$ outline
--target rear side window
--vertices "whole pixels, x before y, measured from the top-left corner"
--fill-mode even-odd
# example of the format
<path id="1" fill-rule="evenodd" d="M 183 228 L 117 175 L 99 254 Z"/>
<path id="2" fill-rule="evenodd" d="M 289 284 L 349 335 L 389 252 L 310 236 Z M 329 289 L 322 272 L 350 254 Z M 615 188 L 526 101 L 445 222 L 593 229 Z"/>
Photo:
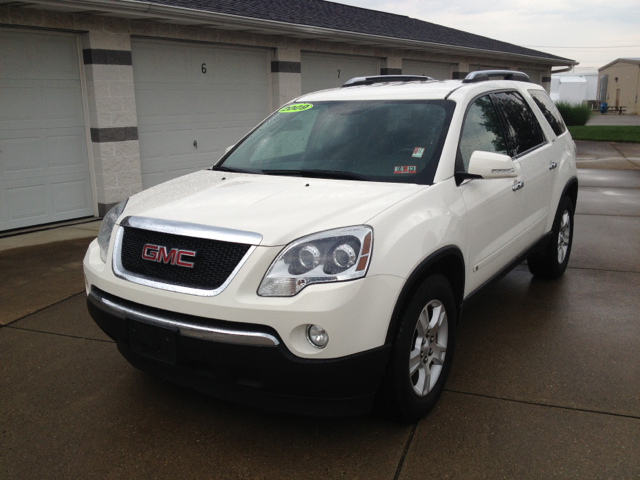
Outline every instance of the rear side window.
<path id="1" fill-rule="evenodd" d="M 464 122 L 459 146 L 457 171 L 463 170 L 467 173 L 471 154 L 475 151 L 482 151 L 507 154 L 507 146 L 501 125 L 497 113 L 489 96 L 488 95 L 476 99 L 470 106 L 467 112 Z"/>
<path id="2" fill-rule="evenodd" d="M 557 136 L 559 136 L 567 130 L 560 113 L 555 105 L 545 91 L 537 90 L 528 90 L 534 101 L 539 108 Z"/>
<path id="3" fill-rule="evenodd" d="M 535 117 L 529 107 L 521 96 L 516 92 L 502 92 L 494 94 L 499 106 L 505 115 L 507 122 L 508 133 L 511 141 L 512 155 L 516 157 L 525 153 L 537 147 L 545 142 L 539 125 Z"/>

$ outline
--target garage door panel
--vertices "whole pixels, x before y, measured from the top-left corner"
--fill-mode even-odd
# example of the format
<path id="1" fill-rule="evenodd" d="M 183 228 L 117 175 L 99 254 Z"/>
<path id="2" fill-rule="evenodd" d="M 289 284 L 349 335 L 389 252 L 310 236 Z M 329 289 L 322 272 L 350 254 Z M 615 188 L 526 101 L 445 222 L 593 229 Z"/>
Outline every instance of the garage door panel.
<path id="1" fill-rule="evenodd" d="M 29 43 L 28 39 L 23 37 L 0 34 L 0 39 L 2 43 L 2 47 L 0 50 L 0 63 L 3 67 L 2 78 L 28 78 L 32 73 L 32 55 L 33 49 Z"/>
<path id="2" fill-rule="evenodd" d="M 324 89 L 341 87 L 347 81 L 352 78 L 360 76 L 366 76 L 379 75 L 380 71 L 379 59 L 373 58 L 338 55 L 330 55 L 310 53 L 303 53 L 301 58 L 302 94 Z"/>
<path id="3" fill-rule="evenodd" d="M 49 136 L 46 140 L 47 152 L 50 163 L 50 167 L 58 170 L 54 173 L 61 174 L 63 169 L 73 168 L 74 172 L 89 170 L 88 164 L 84 161 L 83 156 L 86 150 L 86 141 L 85 132 L 83 129 L 73 134 L 55 136 Z"/>
<path id="4" fill-rule="evenodd" d="M 56 214 L 66 214 L 80 212 L 90 207 L 87 203 L 87 193 L 91 193 L 91 186 L 89 181 L 85 178 L 79 178 L 78 180 L 72 181 L 64 181 L 57 183 L 52 183 L 53 212 Z"/>
<path id="5" fill-rule="evenodd" d="M 0 191 L 4 206 L 0 211 L 0 231 L 94 214 L 88 157 L 77 41 L 77 36 L 0 30 L 0 155 Z"/>
<path id="6" fill-rule="evenodd" d="M 4 161 L 2 163 L 3 179 L 7 180 L 11 179 L 20 178 L 26 174 L 33 176 L 35 174 L 42 175 L 46 165 L 42 161 L 42 151 L 41 139 L 37 137 L 2 139 L 0 142 L 2 146 L 2 151 L 0 155 Z"/>
<path id="7" fill-rule="evenodd" d="M 10 221 L 20 221 L 20 223 L 30 219 L 34 220 L 47 218 L 47 203 L 46 199 L 50 197 L 50 190 L 49 186 L 42 183 L 29 185 L 15 185 L 6 189 L 6 195 Z M 19 182 L 23 184 L 29 182 Z"/>
<path id="8" fill-rule="evenodd" d="M 143 183 L 146 188 L 187 173 L 211 166 L 228 145 L 235 143 L 268 114 L 268 99 L 267 52 L 207 45 L 133 39 L 132 51 Z"/>
<path id="9" fill-rule="evenodd" d="M 44 79 L 51 78 L 76 80 L 78 77 L 77 46 L 76 39 L 72 37 L 60 37 L 56 38 L 42 39 L 36 42 L 36 60 L 40 68 L 38 69 Z"/>
<path id="10" fill-rule="evenodd" d="M 69 127 L 84 126 L 82 99 L 76 94 L 80 89 L 80 84 L 55 88 L 44 88 L 40 90 L 40 105 L 42 118 L 48 120 L 53 121 L 47 124 L 49 128 L 60 127 Z"/>

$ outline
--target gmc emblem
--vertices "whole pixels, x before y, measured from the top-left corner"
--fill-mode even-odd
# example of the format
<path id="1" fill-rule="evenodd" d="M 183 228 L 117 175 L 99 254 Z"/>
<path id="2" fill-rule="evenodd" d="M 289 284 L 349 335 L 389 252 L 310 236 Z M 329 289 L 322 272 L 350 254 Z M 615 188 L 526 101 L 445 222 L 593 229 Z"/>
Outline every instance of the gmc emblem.
<path id="1" fill-rule="evenodd" d="M 183 257 L 195 257 L 197 252 L 193 251 L 175 248 L 168 250 L 167 247 L 150 244 L 145 244 L 142 253 L 142 259 L 184 267 L 193 268 L 195 263 L 183 260 Z"/>

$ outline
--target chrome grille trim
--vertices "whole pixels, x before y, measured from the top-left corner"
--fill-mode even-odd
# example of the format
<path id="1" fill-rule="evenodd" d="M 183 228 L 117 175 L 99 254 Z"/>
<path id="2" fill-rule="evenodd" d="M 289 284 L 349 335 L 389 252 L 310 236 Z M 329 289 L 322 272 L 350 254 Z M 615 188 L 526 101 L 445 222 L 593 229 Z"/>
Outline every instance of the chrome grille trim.
<path id="1" fill-rule="evenodd" d="M 170 234 L 187 236 L 192 237 L 253 245 L 259 245 L 263 237 L 258 233 L 239 230 L 229 229 L 177 221 L 156 219 L 147 217 L 129 216 L 121 221 L 120 225 L 124 227 L 130 226 L 134 228 L 159 232 Z"/>
<path id="2" fill-rule="evenodd" d="M 209 297 L 219 295 L 230 283 L 262 240 L 262 235 L 255 233 L 194 224 L 182 222 L 130 216 L 125 218 L 117 228 L 115 235 L 112 257 L 112 268 L 115 276 L 127 281 L 149 287 L 177 293 Z M 125 227 L 131 227 L 176 235 L 180 235 L 206 239 L 247 244 L 252 245 L 223 284 L 215 289 L 209 290 L 170 284 L 138 274 L 131 273 L 124 268 L 121 257 L 122 253 L 122 245 Z"/>
<path id="3" fill-rule="evenodd" d="M 180 335 L 196 338 L 234 344 L 247 345 L 276 346 L 280 344 L 278 338 L 267 333 L 244 330 L 227 329 L 200 324 L 182 321 L 178 319 L 161 316 L 144 310 L 144 307 L 134 308 L 120 304 L 102 295 L 93 288 L 89 295 L 89 301 L 98 308 L 124 320 L 129 319 L 136 320 L 166 328 L 178 328 Z"/>

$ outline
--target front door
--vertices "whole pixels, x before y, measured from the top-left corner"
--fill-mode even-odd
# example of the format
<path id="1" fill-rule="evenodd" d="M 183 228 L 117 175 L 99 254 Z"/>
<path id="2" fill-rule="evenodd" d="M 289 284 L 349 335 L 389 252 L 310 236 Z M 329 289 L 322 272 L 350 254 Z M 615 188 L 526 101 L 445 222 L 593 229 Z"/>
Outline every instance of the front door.
<path id="1" fill-rule="evenodd" d="M 475 179 L 459 185 L 467 212 L 468 226 L 468 236 L 466 260 L 468 270 L 465 295 L 479 287 L 503 268 L 523 250 L 522 239 L 523 226 L 522 221 L 525 209 L 525 197 L 522 190 L 513 188 L 515 183 L 523 180 L 522 168 L 517 161 L 513 163 L 519 175 L 515 178 L 487 179 Z M 484 151 L 507 154 L 508 150 L 505 134 L 503 130 L 495 107 L 489 94 L 475 99 L 467 110 L 459 145 L 456 171 L 468 171 L 470 156 L 475 151 Z"/>

